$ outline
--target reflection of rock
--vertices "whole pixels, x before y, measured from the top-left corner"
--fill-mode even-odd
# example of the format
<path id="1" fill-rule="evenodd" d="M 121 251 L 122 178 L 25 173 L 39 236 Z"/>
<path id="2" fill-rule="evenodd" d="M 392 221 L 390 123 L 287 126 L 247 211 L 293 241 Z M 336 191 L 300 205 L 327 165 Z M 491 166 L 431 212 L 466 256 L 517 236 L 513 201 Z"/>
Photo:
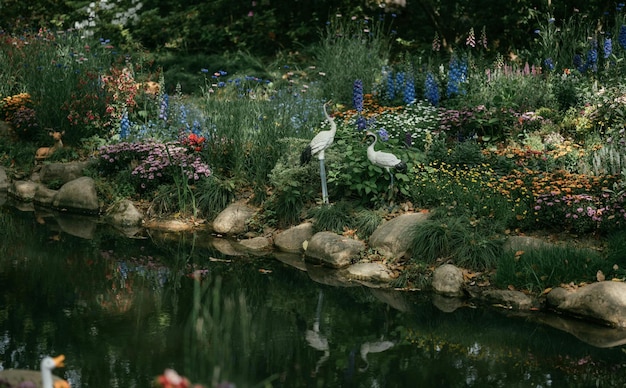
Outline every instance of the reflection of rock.
<path id="1" fill-rule="evenodd" d="M 405 255 L 410 246 L 411 239 L 406 237 L 410 235 L 410 231 L 415 225 L 428 219 L 428 214 L 422 213 L 406 213 L 384 223 L 376 229 L 369 239 L 369 244 L 371 248 L 375 249 L 382 254 L 389 258 L 399 258 Z"/>
<path id="2" fill-rule="evenodd" d="M 331 232 L 317 232 L 311 239 L 305 252 L 305 257 L 310 261 L 321 264 L 327 267 L 336 268 L 344 268 L 358 259 L 359 255 L 365 248 L 365 244 L 361 241 L 356 240 L 335 234 Z"/>
<path id="3" fill-rule="evenodd" d="M 557 310 L 571 315 L 588 319 L 611 326 L 616 327 L 626 328 L 626 283 L 620 282 L 604 281 L 587 285 L 570 292 L 562 288 L 555 288 L 548 295 L 547 302 Z"/>
<path id="4" fill-rule="evenodd" d="M 465 305 L 466 305 L 465 301 L 459 298 L 453 297 L 449 297 L 437 294 L 432 294 L 432 304 L 437 308 L 443 312 L 450 313 Z"/>
<path id="5" fill-rule="evenodd" d="M 404 312 L 408 312 L 412 310 L 412 304 L 407 300 L 409 294 L 405 291 L 399 291 L 387 289 L 381 289 L 373 288 L 369 290 L 375 298 L 387 304 L 396 310 Z"/>
<path id="6" fill-rule="evenodd" d="M 303 242 L 309 240 L 313 235 L 313 223 L 307 222 L 288 229 L 276 235 L 274 239 L 274 244 L 280 251 L 296 253 L 302 252 L 303 248 Z"/>
<path id="7" fill-rule="evenodd" d="M 532 314 L 531 319 L 542 323 L 571 334 L 580 340 L 595 347 L 604 348 L 616 347 L 626 344 L 626 330 L 606 327 L 578 320 L 566 319 L 555 315 L 543 314 Z"/>
<path id="8" fill-rule="evenodd" d="M 239 250 L 235 247 L 236 242 L 231 242 L 230 240 L 221 238 L 215 238 L 211 239 L 211 243 L 212 247 L 216 249 L 221 253 L 228 256 L 244 256 L 247 254 Z"/>
<path id="9" fill-rule="evenodd" d="M 306 269 L 309 276 L 312 280 L 318 283 L 338 287 L 352 287 L 359 286 L 359 284 L 351 281 L 341 274 L 342 271 L 331 269 L 318 265 L 313 265 L 307 262 Z"/>
<path id="10" fill-rule="evenodd" d="M 432 286 L 435 293 L 450 297 L 460 297 L 464 295 L 464 279 L 462 270 L 451 264 L 445 264 L 435 269 L 433 273 Z"/>
<path id="11" fill-rule="evenodd" d="M 56 215 L 56 220 L 59 226 L 62 231 L 71 235 L 85 239 L 93 239 L 95 231 L 97 227 L 97 219 L 90 217 L 77 215 L 63 214 Z"/>
<path id="12" fill-rule="evenodd" d="M 306 264 L 301 254 L 282 252 L 273 252 L 271 255 L 279 261 L 290 266 L 302 271 L 307 271 Z"/>

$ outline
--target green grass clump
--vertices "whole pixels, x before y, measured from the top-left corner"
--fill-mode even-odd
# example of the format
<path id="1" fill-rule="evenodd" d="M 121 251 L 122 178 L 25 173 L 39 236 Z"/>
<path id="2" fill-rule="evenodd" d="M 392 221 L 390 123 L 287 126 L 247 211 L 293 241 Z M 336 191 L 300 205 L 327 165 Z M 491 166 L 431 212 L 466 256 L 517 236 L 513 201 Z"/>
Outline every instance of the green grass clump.
<path id="1" fill-rule="evenodd" d="M 313 218 L 314 231 L 331 231 L 339 234 L 343 233 L 346 228 L 351 229 L 354 223 L 354 219 L 353 214 L 354 210 L 352 204 L 346 201 L 338 201 L 340 202 L 315 207 L 309 210 L 309 216 Z"/>
<path id="2" fill-rule="evenodd" d="M 357 231 L 357 235 L 361 238 L 366 238 L 372 235 L 372 234 L 378 227 L 382 223 L 383 219 L 382 214 L 378 211 L 371 210 L 365 209 L 357 211 L 354 215 L 354 223 Z"/>
<path id="3" fill-rule="evenodd" d="M 498 263 L 496 275 L 493 279 L 494 285 L 501 288 L 512 286 L 518 289 L 528 290 L 535 293 L 539 293 L 549 287 L 556 287 L 563 283 L 570 283 L 591 282 L 596 280 L 597 271 L 602 270 L 604 274 L 610 275 L 613 264 L 605 260 L 599 252 L 589 249 L 582 249 L 567 245 L 531 249 L 524 251 L 510 251 L 503 254 Z"/>
<path id="4" fill-rule="evenodd" d="M 200 180 L 197 184 L 195 190 L 197 197 L 198 208 L 203 216 L 209 219 L 213 219 L 232 202 L 235 200 L 235 185 L 233 181 L 222 179 L 214 175 L 213 175 L 205 179 Z"/>
<path id="5" fill-rule="evenodd" d="M 502 251 L 502 242 L 499 235 L 493 231 L 488 223 L 481 223 L 480 221 L 461 216 L 446 216 L 436 216 L 422 223 L 417 224 L 412 231 L 412 240 L 411 245 L 412 259 L 415 263 L 420 261 L 432 264 L 441 261 L 451 261 L 458 266 L 471 269 L 480 270 L 491 268 L 497 263 Z"/>

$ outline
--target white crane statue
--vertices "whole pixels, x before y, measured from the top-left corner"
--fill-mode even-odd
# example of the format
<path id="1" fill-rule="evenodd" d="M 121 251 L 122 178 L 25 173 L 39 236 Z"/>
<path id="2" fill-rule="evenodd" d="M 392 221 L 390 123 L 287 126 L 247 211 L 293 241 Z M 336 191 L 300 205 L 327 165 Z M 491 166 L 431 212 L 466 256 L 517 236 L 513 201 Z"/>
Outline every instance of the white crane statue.
<path id="1" fill-rule="evenodd" d="M 368 158 L 371 163 L 384 169 L 389 173 L 390 179 L 390 188 L 393 188 L 394 176 L 391 171 L 391 167 L 397 171 L 402 172 L 407 172 L 407 164 L 393 154 L 375 150 L 374 148 L 377 141 L 377 135 L 370 131 L 366 131 L 366 137 L 373 137 L 373 142 L 368 146 L 367 153 Z"/>
<path id="2" fill-rule="evenodd" d="M 328 193 L 326 180 L 325 163 L 324 161 L 325 157 L 325 150 L 332 145 L 337 128 L 334 118 L 327 113 L 326 106 L 331 102 L 328 102 L 323 105 L 324 114 L 330 125 L 330 129 L 325 131 L 320 131 L 310 142 L 301 154 L 300 159 L 300 165 L 302 166 L 311 160 L 312 155 L 317 155 L 320 162 L 320 173 L 322 188 L 323 202 L 327 204 L 328 202 Z"/>

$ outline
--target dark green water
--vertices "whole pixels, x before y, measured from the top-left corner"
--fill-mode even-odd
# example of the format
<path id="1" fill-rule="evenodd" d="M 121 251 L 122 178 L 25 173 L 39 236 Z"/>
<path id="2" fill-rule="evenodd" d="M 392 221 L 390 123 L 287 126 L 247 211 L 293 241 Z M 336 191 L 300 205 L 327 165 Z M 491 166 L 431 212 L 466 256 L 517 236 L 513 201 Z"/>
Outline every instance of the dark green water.
<path id="1" fill-rule="evenodd" d="M 375 291 L 362 287 L 333 287 L 313 281 L 308 273 L 270 257 L 227 257 L 213 247 L 210 235 L 141 234 L 142 238 L 128 239 L 106 225 L 79 219 L 56 218 L 0 206 L 0 361 L 2 368 L 37 368 L 42 355 L 66 354 L 66 368 L 55 371 L 77 387 L 149 387 L 154 377 L 170 366 L 196 382 L 229 381 L 240 387 L 598 387 L 626 386 L 626 345 L 599 348 L 560 330 L 526 317 L 511 317 L 496 309 L 463 307 L 447 313 L 434 306 L 426 294 Z M 600 330 L 598 336 L 604 339 L 611 335 L 626 338 L 624 333 Z"/>

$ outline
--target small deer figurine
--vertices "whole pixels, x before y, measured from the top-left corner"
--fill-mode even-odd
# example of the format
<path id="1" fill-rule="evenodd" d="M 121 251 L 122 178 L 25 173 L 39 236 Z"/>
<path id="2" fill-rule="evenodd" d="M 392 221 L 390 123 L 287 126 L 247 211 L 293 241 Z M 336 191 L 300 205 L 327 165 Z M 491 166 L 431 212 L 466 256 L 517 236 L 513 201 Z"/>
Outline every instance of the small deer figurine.
<path id="1" fill-rule="evenodd" d="M 42 147 L 36 150 L 35 161 L 41 161 L 47 158 L 51 155 L 58 149 L 63 147 L 62 137 L 65 132 L 52 131 L 49 131 L 49 135 L 53 138 L 54 142 L 53 146 L 49 147 Z"/>

